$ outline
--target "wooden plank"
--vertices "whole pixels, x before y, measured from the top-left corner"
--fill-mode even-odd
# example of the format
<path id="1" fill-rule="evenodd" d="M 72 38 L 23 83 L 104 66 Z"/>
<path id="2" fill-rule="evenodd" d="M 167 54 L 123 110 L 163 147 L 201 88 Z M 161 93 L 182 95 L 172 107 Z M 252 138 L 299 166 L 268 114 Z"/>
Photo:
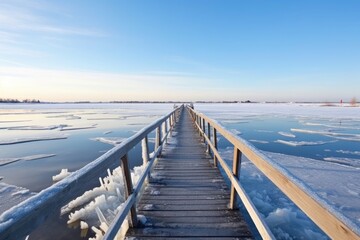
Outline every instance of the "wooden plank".
<path id="1" fill-rule="evenodd" d="M 156 204 L 179 205 L 189 205 L 187 204 L 196 205 L 200 205 L 204 204 L 211 205 L 211 204 L 216 205 L 220 204 L 225 205 L 228 203 L 228 199 L 197 199 L 193 201 L 190 201 L 190 199 L 179 199 L 169 198 L 163 199 L 155 198 L 145 199 L 143 197 L 141 203 L 144 204 Z"/>
<path id="2" fill-rule="evenodd" d="M 170 217 L 174 218 L 183 217 L 219 217 L 217 218 L 226 217 L 239 217 L 239 215 L 235 212 L 231 210 L 228 209 L 223 211 L 213 210 L 208 211 L 202 210 L 182 211 L 171 211 L 167 210 L 157 211 L 139 211 L 140 214 L 146 214 L 151 217 L 156 217 L 154 216 L 161 217 Z"/>
<path id="3" fill-rule="evenodd" d="M 155 228 L 149 227 L 143 228 L 129 229 L 128 234 L 129 236 L 144 237 L 152 236 L 171 237 L 235 237 L 233 236 L 242 237 L 251 237 L 251 233 L 243 230 L 244 229 L 232 228 L 216 228 L 216 226 L 212 226 L 211 228 Z"/>

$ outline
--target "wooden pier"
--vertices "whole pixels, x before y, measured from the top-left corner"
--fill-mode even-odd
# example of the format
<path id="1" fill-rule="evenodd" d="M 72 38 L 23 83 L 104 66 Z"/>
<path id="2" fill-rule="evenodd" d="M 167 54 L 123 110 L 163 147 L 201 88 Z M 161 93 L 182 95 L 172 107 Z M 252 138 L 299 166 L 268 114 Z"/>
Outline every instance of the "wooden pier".
<path id="1" fill-rule="evenodd" d="M 213 160 L 208 153 L 202 138 L 196 131 L 196 127 L 188 111 L 183 111 L 173 132 L 171 142 L 165 146 L 153 169 L 150 180 L 138 204 L 138 213 L 146 217 L 146 223 L 135 228 L 130 228 L 126 236 L 138 239 L 184 238 L 229 239 L 253 239 L 247 225 L 239 211 L 229 209 L 230 191 L 219 171 L 213 164 Z"/>
<path id="2" fill-rule="evenodd" d="M 0 240 L 23 239 L 50 216 L 59 216 L 61 207 L 79 193 L 79 189 L 99 176 L 116 163 L 121 164 L 125 190 L 125 202 L 110 224 L 101 230 L 104 240 L 118 239 L 124 235 L 129 239 L 250 239 L 260 235 L 262 239 L 275 239 L 272 233 L 239 181 L 242 156 L 244 156 L 270 180 L 320 228 L 332 239 L 360 239 L 360 230 L 332 207 L 314 194 L 310 193 L 304 184 L 294 180 L 290 174 L 245 141 L 229 132 L 214 120 L 188 106 L 179 106 L 90 163 L 66 178 L 0 215 Z M 142 147 L 143 165 L 144 170 L 135 186 L 133 186 L 128 161 L 128 152 L 141 143 Z M 233 166 L 228 166 L 218 151 L 217 143 L 218 135 L 227 140 L 233 147 Z M 241 205 L 248 213 L 247 222 L 236 208 Z M 155 146 L 150 150 L 148 138 L 155 133 Z M 229 187 L 225 182 L 223 176 L 229 180 Z M 221 165 L 223 175 L 218 170 Z M 252 227 L 253 233 L 249 229 L 250 223 Z"/>

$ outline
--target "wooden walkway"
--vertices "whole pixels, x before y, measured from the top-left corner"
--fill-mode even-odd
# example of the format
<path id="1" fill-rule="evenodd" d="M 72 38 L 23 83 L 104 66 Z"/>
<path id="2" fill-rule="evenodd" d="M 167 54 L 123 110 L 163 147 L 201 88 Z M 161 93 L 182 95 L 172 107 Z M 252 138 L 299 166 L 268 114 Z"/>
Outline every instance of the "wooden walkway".
<path id="1" fill-rule="evenodd" d="M 130 228 L 126 235 L 128 239 L 207 239 L 253 239 L 246 223 L 238 211 L 230 210 L 228 206 L 230 197 L 230 192 L 218 169 L 212 166 L 212 159 L 206 152 L 206 148 L 195 128 L 193 121 L 187 111 L 183 110 L 169 142 L 165 147 L 152 172 L 152 178 L 145 189 L 138 205 L 138 215 L 144 215 L 147 221 L 136 228 Z"/>

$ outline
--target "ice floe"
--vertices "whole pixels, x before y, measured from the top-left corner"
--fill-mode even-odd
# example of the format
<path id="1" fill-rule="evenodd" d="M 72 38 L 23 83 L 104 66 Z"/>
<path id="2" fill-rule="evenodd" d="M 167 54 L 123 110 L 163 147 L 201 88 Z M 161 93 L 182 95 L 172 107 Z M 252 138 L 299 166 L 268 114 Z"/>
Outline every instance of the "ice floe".
<path id="1" fill-rule="evenodd" d="M 241 135 L 242 133 L 242 132 L 236 129 L 230 129 L 230 131 L 236 135 Z"/>
<path id="2" fill-rule="evenodd" d="M 18 204 L 28 198 L 36 194 L 29 191 L 29 190 L 25 188 L 12 185 L 2 182 L 0 182 L 0 196 L 1 194 L 0 201 L 0 213 L 4 212 L 14 206 Z"/>
<path id="3" fill-rule="evenodd" d="M 72 173 L 67 170 L 69 169 L 62 169 L 59 174 L 56 175 L 52 177 L 53 182 L 57 182 L 63 179 L 71 174 Z"/>
<path id="4" fill-rule="evenodd" d="M 360 169 L 360 159 L 348 158 L 331 157 L 325 157 L 324 160 L 335 163 L 343 165 L 355 167 Z"/>
<path id="5" fill-rule="evenodd" d="M 249 141 L 251 142 L 265 144 L 270 143 L 268 141 L 260 140 L 250 139 Z"/>
<path id="6" fill-rule="evenodd" d="M 125 140 L 126 140 L 126 138 L 118 137 L 99 137 L 95 138 L 90 139 L 96 141 L 97 141 L 108 144 L 114 145 L 114 146 L 119 144 Z"/>
<path id="7" fill-rule="evenodd" d="M 59 124 L 61 125 L 42 126 L 19 126 L 11 127 L 7 127 L 8 130 L 48 130 L 61 129 L 68 126 L 69 125 L 63 124 Z"/>
<path id="8" fill-rule="evenodd" d="M 257 131 L 255 132 L 268 133 L 272 133 L 275 131 L 269 130 L 265 130 L 259 129 L 254 131 Z"/>
<path id="9" fill-rule="evenodd" d="M 30 142 L 41 141 L 56 140 L 65 139 L 68 137 L 64 135 L 60 135 L 62 136 L 48 136 L 30 137 L 19 138 L 9 139 L 0 139 L 0 145 L 6 145 L 23 143 Z"/>
<path id="10" fill-rule="evenodd" d="M 295 147 L 298 146 L 307 146 L 322 145 L 330 143 L 333 143 L 337 141 L 292 141 L 280 140 L 276 140 L 275 142 L 291 146 Z"/>
<path id="11" fill-rule="evenodd" d="M 284 132 L 281 131 L 277 133 L 279 134 L 286 137 L 294 138 L 297 137 L 293 134 L 288 132 Z"/>
<path id="12" fill-rule="evenodd" d="M 98 124 L 94 124 L 90 126 L 86 126 L 70 127 L 66 127 L 60 128 L 60 131 L 68 131 L 79 130 L 88 129 L 92 129 L 96 127 L 97 125 Z"/>
<path id="13" fill-rule="evenodd" d="M 336 150 L 337 153 L 340 153 L 347 154 L 360 156 L 360 151 L 355 151 L 341 150 Z"/>
<path id="14" fill-rule="evenodd" d="M 19 161 L 27 161 L 36 160 L 40 159 L 47 158 L 55 156 L 55 154 L 40 154 L 38 155 L 34 155 L 22 157 L 14 158 L 0 158 L 0 166 L 6 165 L 12 163 Z"/>

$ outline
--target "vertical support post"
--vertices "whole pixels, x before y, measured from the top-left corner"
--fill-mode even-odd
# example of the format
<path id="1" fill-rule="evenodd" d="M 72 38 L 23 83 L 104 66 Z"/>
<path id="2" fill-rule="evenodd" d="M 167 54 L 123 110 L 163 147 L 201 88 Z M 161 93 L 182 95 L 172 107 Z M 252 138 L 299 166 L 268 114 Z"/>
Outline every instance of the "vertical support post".
<path id="1" fill-rule="evenodd" d="M 238 180 L 239 178 L 239 166 L 241 166 L 241 162 L 242 154 L 239 149 L 235 146 L 234 146 L 233 165 L 233 174 Z M 231 189 L 230 202 L 230 206 L 229 204 L 230 209 L 237 209 L 236 199 L 237 197 L 237 193 L 232 183 L 231 185 Z"/>
<path id="2" fill-rule="evenodd" d="M 161 131 L 161 136 L 164 137 L 166 133 L 165 131 L 166 123 L 167 122 L 163 122 L 161 125 L 161 129 L 162 133 Z"/>
<path id="3" fill-rule="evenodd" d="M 163 136 L 165 137 L 167 133 L 167 128 L 168 130 L 167 125 L 167 120 L 164 121 L 163 132 Z M 165 143 L 167 143 L 167 138 L 165 138 Z"/>
<path id="4" fill-rule="evenodd" d="M 210 123 L 208 121 L 207 126 L 207 135 L 210 141 L 211 141 L 210 127 Z M 207 147 L 207 151 L 210 155 L 211 153 L 210 144 L 208 144 Z"/>
<path id="5" fill-rule="evenodd" d="M 142 141 L 142 153 L 143 165 L 145 166 L 149 161 L 149 151 L 148 140 L 148 136 L 146 136 Z M 148 174 L 148 178 L 147 178 L 149 181 L 150 177 L 150 172 Z"/>
<path id="6" fill-rule="evenodd" d="M 204 143 L 206 143 L 205 134 L 206 134 L 205 131 L 205 120 L 203 117 L 202 122 L 203 139 Z"/>
<path id="7" fill-rule="evenodd" d="M 148 163 L 149 159 L 149 152 L 148 141 L 148 137 L 146 136 L 142 141 L 142 153 L 143 165 L 146 165 Z"/>
<path id="8" fill-rule="evenodd" d="M 217 144 L 217 132 L 216 128 L 213 127 L 213 144 L 216 150 L 218 149 Z M 214 166 L 217 167 L 217 159 L 215 153 L 214 156 Z"/>
<path id="9" fill-rule="evenodd" d="M 161 144 L 161 125 L 157 127 L 156 132 L 155 143 L 155 147 L 154 151 L 156 152 L 159 147 Z"/>
<path id="10" fill-rule="evenodd" d="M 133 192 L 133 188 L 130 170 L 129 171 L 128 159 L 128 155 L 126 154 L 122 157 L 121 158 L 121 166 L 123 175 L 125 192 L 125 198 L 127 199 Z M 136 227 L 137 223 L 137 219 L 136 208 L 135 204 L 131 207 L 130 214 L 130 218 L 129 225 L 132 227 Z"/>

